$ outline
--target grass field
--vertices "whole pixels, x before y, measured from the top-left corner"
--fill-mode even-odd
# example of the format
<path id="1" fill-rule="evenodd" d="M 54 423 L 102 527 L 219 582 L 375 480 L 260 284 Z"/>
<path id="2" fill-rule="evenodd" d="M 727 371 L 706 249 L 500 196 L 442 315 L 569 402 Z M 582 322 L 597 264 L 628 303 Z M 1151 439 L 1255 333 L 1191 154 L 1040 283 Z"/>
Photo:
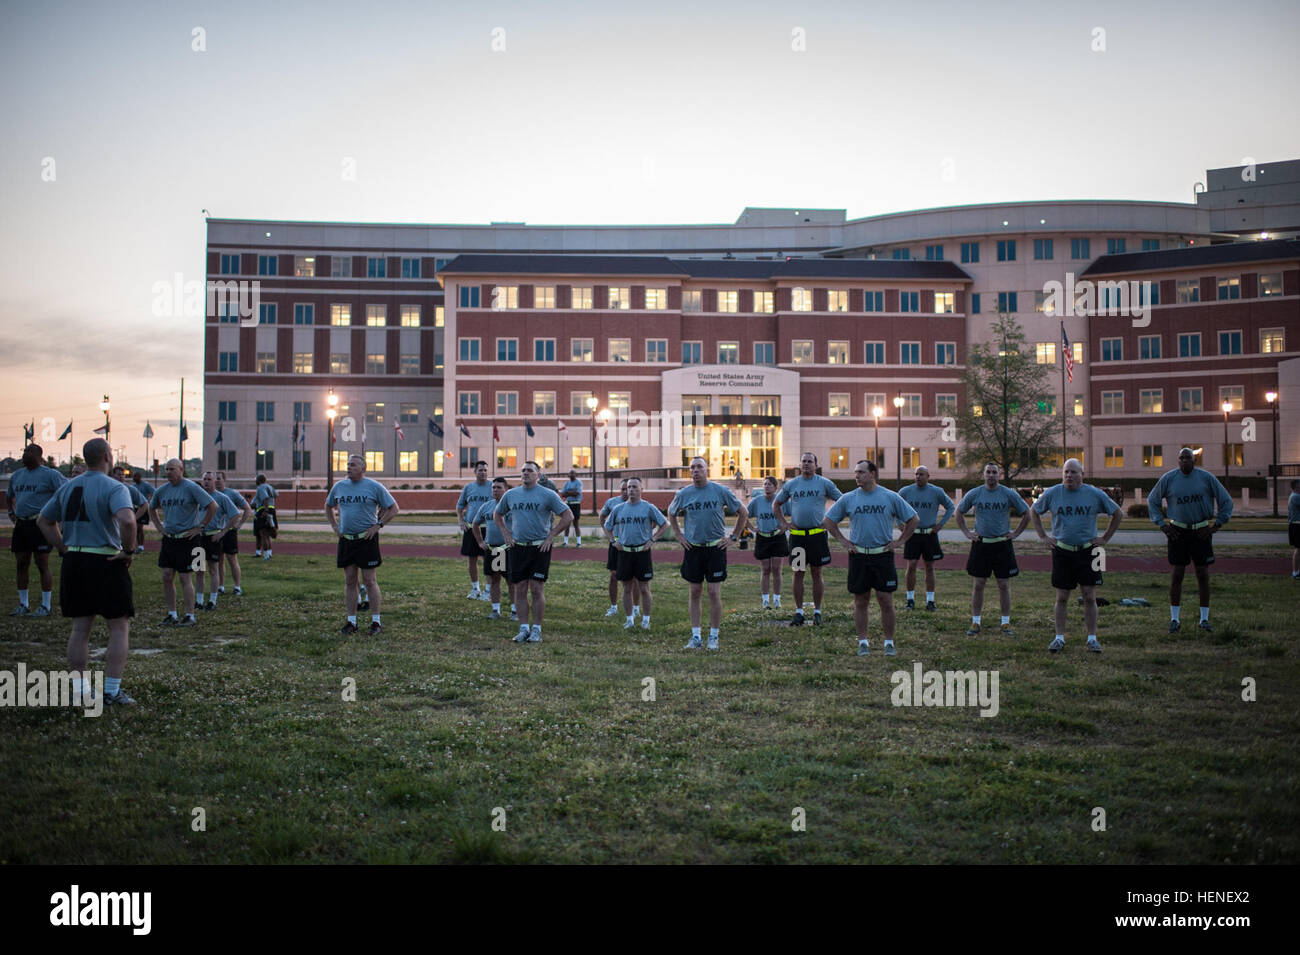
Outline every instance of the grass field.
<path id="1" fill-rule="evenodd" d="M 90 719 L 73 710 L 5 708 L 0 773 L 0 863 L 369 862 L 709 862 L 1272 863 L 1297 861 L 1300 838 L 1300 620 L 1300 586 L 1287 577 L 1215 577 L 1214 633 L 1166 634 L 1165 581 L 1145 575 L 1108 574 L 1105 596 L 1145 596 L 1150 609 L 1103 608 L 1100 657 L 1084 653 L 1079 608 L 1072 606 L 1068 651 L 1049 657 L 1051 597 L 1045 573 L 1013 581 L 1015 638 L 966 636 L 969 578 L 954 569 L 939 574 L 940 613 L 900 614 L 897 657 L 856 657 L 842 571 L 831 571 L 826 626 L 795 629 L 757 606 L 757 574 L 749 554 L 736 554 L 724 594 L 722 652 L 686 651 L 686 591 L 667 555 L 660 553 L 652 631 L 624 635 L 620 619 L 605 620 L 605 573 L 599 565 L 555 562 L 543 644 L 514 645 L 514 624 L 485 621 L 486 604 L 467 601 L 463 564 L 447 560 L 390 559 L 379 572 L 386 602 L 383 637 L 341 637 L 341 577 L 331 558 L 279 556 L 268 565 L 245 556 L 247 597 L 227 598 L 193 630 L 162 629 L 158 574 L 152 552 L 135 565 L 137 624 L 131 658 L 123 685 L 140 703 Z M 890 674 L 919 662 L 930 670 L 998 670 L 1001 708 L 983 719 L 974 707 L 894 707 Z M 67 627 L 61 619 L 0 618 L 0 668 L 64 669 Z M 1242 701 L 1244 677 L 1255 679 L 1258 702 Z M 203 808 L 207 831 L 192 829 L 193 809 Z M 13 559 L 5 553 L 0 580 L 12 581 Z M 1093 830 L 1096 807 L 1105 809 L 1105 831 Z M 655 700 L 642 699 L 647 676 L 655 680 Z M 348 679 L 356 681 L 355 702 L 341 698 Z M 496 808 L 504 810 L 505 831 L 492 829 Z M 991 585 L 985 620 L 997 621 Z M 1184 616 L 1195 622 L 1193 589 Z M 105 644 L 100 622 L 91 650 Z"/>

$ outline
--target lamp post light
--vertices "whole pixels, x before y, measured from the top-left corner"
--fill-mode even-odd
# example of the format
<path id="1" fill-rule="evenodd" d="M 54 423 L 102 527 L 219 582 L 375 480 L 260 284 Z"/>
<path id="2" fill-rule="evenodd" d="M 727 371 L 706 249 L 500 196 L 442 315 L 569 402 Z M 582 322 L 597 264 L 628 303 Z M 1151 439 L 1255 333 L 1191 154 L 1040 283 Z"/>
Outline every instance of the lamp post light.
<path id="1" fill-rule="evenodd" d="M 1279 517 L 1278 484 L 1278 393 L 1274 391 L 1268 391 L 1265 396 L 1266 400 L 1270 407 L 1272 414 L 1272 442 L 1273 488 L 1273 517 Z"/>
<path id="2" fill-rule="evenodd" d="M 327 491 L 333 487 L 333 459 L 335 436 L 335 420 L 337 416 L 338 398 L 331 387 L 328 392 L 327 399 L 328 439 L 327 460 Z"/>
<path id="3" fill-rule="evenodd" d="M 1231 451 L 1228 439 L 1228 428 L 1229 414 L 1232 407 L 1230 402 L 1225 400 L 1221 405 L 1224 415 L 1224 446 L 1225 468 L 1225 487 L 1230 491 L 1230 487 L 1228 487 L 1230 480 Z"/>
<path id="4" fill-rule="evenodd" d="M 110 402 L 109 395 L 105 394 L 102 400 L 99 404 L 99 408 L 103 413 L 105 417 L 105 440 L 111 444 Z"/>
<path id="5" fill-rule="evenodd" d="M 589 462 L 592 474 L 592 515 L 598 517 L 599 513 L 597 502 L 597 485 L 595 465 L 595 444 L 596 410 L 599 401 L 593 396 L 588 397 L 585 403 L 588 408 L 590 417 L 590 430 L 591 434 L 589 452 L 590 458 Z"/>
<path id="6" fill-rule="evenodd" d="M 878 404 L 872 406 L 872 413 L 874 420 L 873 464 L 879 465 L 879 420 L 883 412 L 883 408 Z"/>
<path id="7" fill-rule="evenodd" d="M 901 489 L 901 445 L 902 411 L 905 402 L 900 393 L 892 400 L 897 412 L 897 425 L 896 490 Z"/>

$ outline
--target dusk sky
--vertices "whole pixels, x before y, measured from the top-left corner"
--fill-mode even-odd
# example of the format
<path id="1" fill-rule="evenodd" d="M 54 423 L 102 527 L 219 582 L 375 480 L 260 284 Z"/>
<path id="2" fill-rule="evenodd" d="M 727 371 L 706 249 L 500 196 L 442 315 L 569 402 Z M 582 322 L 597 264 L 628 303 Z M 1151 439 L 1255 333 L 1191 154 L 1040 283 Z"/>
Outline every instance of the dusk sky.
<path id="1" fill-rule="evenodd" d="M 114 442 L 142 463 L 144 421 L 175 451 L 180 378 L 184 375 L 192 454 L 202 433 L 202 319 L 153 316 L 154 283 L 204 279 L 205 207 L 216 217 L 385 222 L 582 224 L 731 223 L 746 205 L 847 209 L 850 218 L 933 206 L 1056 199 L 1190 200 L 1207 168 L 1299 158 L 1300 6 L 1293 1 L 1231 3 L 746 3 L 595 3 L 9 3 L 0 9 L 4 142 L 0 149 L 0 348 L 0 457 L 20 453 L 23 422 L 53 418 L 57 434 L 72 419 L 78 446 L 103 420 L 98 401 L 112 395 Z M 339 174 L 345 157 L 356 159 L 355 182 Z M 45 441 L 46 450 L 66 459 L 69 444 Z M 1097 27 L 1104 29 L 1105 51 L 1093 51 Z"/>

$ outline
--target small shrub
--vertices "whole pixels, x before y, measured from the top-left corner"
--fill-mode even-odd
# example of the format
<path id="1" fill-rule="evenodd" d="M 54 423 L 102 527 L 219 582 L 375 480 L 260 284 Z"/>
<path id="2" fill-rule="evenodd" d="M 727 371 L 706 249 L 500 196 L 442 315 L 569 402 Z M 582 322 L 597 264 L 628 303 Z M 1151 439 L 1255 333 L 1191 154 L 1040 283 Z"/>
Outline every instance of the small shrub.
<path id="1" fill-rule="evenodd" d="M 1126 512 L 1128 516 L 1138 518 L 1149 518 L 1150 516 L 1148 505 L 1145 503 L 1136 503 L 1129 505 Z"/>

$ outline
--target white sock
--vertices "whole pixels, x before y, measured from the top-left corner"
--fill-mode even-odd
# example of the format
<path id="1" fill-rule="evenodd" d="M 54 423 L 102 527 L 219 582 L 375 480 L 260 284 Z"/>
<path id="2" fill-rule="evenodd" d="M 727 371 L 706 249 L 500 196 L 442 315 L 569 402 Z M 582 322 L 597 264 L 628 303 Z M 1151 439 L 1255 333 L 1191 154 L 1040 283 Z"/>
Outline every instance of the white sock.
<path id="1" fill-rule="evenodd" d="M 1171 605 L 1170 611 L 1171 613 L 1171 621 L 1179 621 L 1180 617 L 1180 605 Z"/>
<path id="2" fill-rule="evenodd" d="M 357 620 L 357 614 L 347 615 L 347 621 L 355 627 Z"/>
<path id="3" fill-rule="evenodd" d="M 1208 622 L 1209 618 L 1209 614 L 1210 608 L 1207 606 L 1200 606 L 1200 618 L 1201 622 Z"/>
<path id="4" fill-rule="evenodd" d="M 173 610 L 168 612 L 168 616 L 173 619 L 177 619 L 177 611 Z"/>
<path id="5" fill-rule="evenodd" d="M 912 590 L 906 590 L 906 599 L 910 601 L 914 600 L 915 592 Z"/>
<path id="6" fill-rule="evenodd" d="M 869 646 L 869 640 L 865 638 L 859 638 L 858 641 L 859 645 L 864 646 Z"/>
<path id="7" fill-rule="evenodd" d="M 260 557 L 262 556 L 262 552 L 260 549 L 256 550 L 255 551 L 255 556 Z"/>
<path id="8" fill-rule="evenodd" d="M 243 595 L 242 587 L 238 586 L 235 586 L 234 591 L 234 595 Z"/>
<path id="9" fill-rule="evenodd" d="M 634 614 L 628 614 L 626 618 L 626 623 L 630 628 L 634 623 Z"/>
<path id="10" fill-rule="evenodd" d="M 768 593 L 763 593 L 761 596 L 761 600 L 762 606 L 767 607 L 770 605 L 770 599 Z"/>
<path id="11" fill-rule="evenodd" d="M 381 622 L 380 618 L 380 614 L 377 613 L 372 615 L 372 623 L 379 623 Z"/>
<path id="12" fill-rule="evenodd" d="M 500 609 L 500 602 L 493 602 L 491 606 L 493 611 L 499 613 Z"/>
<path id="13" fill-rule="evenodd" d="M 195 598 L 196 602 L 196 606 L 201 606 L 204 602 L 204 592 L 196 592 Z"/>
<path id="14" fill-rule="evenodd" d="M 1003 615 L 1001 618 L 1001 625 L 1009 625 L 1010 621 L 1010 615 Z"/>
<path id="15" fill-rule="evenodd" d="M 580 535 L 576 536 L 576 542 L 580 547 L 582 539 Z"/>
<path id="16" fill-rule="evenodd" d="M 109 678 L 105 677 L 104 690 L 106 695 L 111 696 L 116 695 L 120 690 L 121 678 Z"/>
<path id="17" fill-rule="evenodd" d="M 643 616 L 642 620 L 642 624 L 643 628 L 649 629 L 650 625 L 650 616 Z"/>
<path id="18" fill-rule="evenodd" d="M 632 613 L 633 613 L 633 616 L 639 615 L 641 612 L 639 605 L 634 605 Z"/>
<path id="19" fill-rule="evenodd" d="M 1064 634 L 1058 633 L 1056 635 L 1056 639 L 1063 641 L 1065 640 Z"/>
<path id="20" fill-rule="evenodd" d="M 978 625 L 981 623 L 981 615 L 973 615 L 972 620 L 973 624 Z"/>
<path id="21" fill-rule="evenodd" d="M 717 638 L 719 635 L 719 628 L 710 628 L 709 633 L 710 638 Z"/>
<path id="22" fill-rule="evenodd" d="M 270 557 L 272 554 L 272 549 L 268 549 L 264 552 L 266 557 Z"/>
<path id="23" fill-rule="evenodd" d="M 532 632 L 540 635 L 542 632 L 542 628 L 540 624 L 533 624 L 531 628 Z"/>
<path id="24" fill-rule="evenodd" d="M 773 598 L 773 607 L 781 607 L 781 594 L 774 594 L 772 600 Z"/>
<path id="25" fill-rule="evenodd" d="M 29 590 L 25 589 L 18 590 L 19 602 L 23 607 L 29 606 Z"/>
<path id="26" fill-rule="evenodd" d="M 511 613 L 517 613 L 517 609 L 516 605 L 512 602 L 510 607 Z"/>
<path id="27" fill-rule="evenodd" d="M 692 637 L 698 639 L 701 635 L 701 628 L 697 626 L 692 627 Z"/>
<path id="28" fill-rule="evenodd" d="M 217 602 L 218 594 L 215 592 L 209 594 L 210 601 L 215 607 Z"/>
<path id="29" fill-rule="evenodd" d="M 52 591 L 42 591 L 42 599 L 41 603 L 42 607 L 48 610 L 51 608 L 51 601 Z"/>
<path id="30" fill-rule="evenodd" d="M 895 641 L 891 638 L 887 638 L 883 641 L 885 646 L 892 646 Z"/>
<path id="31" fill-rule="evenodd" d="M 220 585 L 217 589 L 217 593 L 222 594 L 226 594 L 226 589 L 224 585 Z"/>
<path id="32" fill-rule="evenodd" d="M 1087 634 L 1087 642 L 1097 642 L 1097 638 L 1095 634 Z"/>
<path id="33" fill-rule="evenodd" d="M 930 591 L 926 591 L 926 602 L 934 602 L 934 592 Z"/>
<path id="34" fill-rule="evenodd" d="M 798 607 L 795 612 L 795 615 L 800 616 L 804 616 L 804 611 L 803 607 Z"/>
<path id="35" fill-rule="evenodd" d="M 611 604 L 609 609 L 613 611 L 617 611 L 617 604 Z"/>

